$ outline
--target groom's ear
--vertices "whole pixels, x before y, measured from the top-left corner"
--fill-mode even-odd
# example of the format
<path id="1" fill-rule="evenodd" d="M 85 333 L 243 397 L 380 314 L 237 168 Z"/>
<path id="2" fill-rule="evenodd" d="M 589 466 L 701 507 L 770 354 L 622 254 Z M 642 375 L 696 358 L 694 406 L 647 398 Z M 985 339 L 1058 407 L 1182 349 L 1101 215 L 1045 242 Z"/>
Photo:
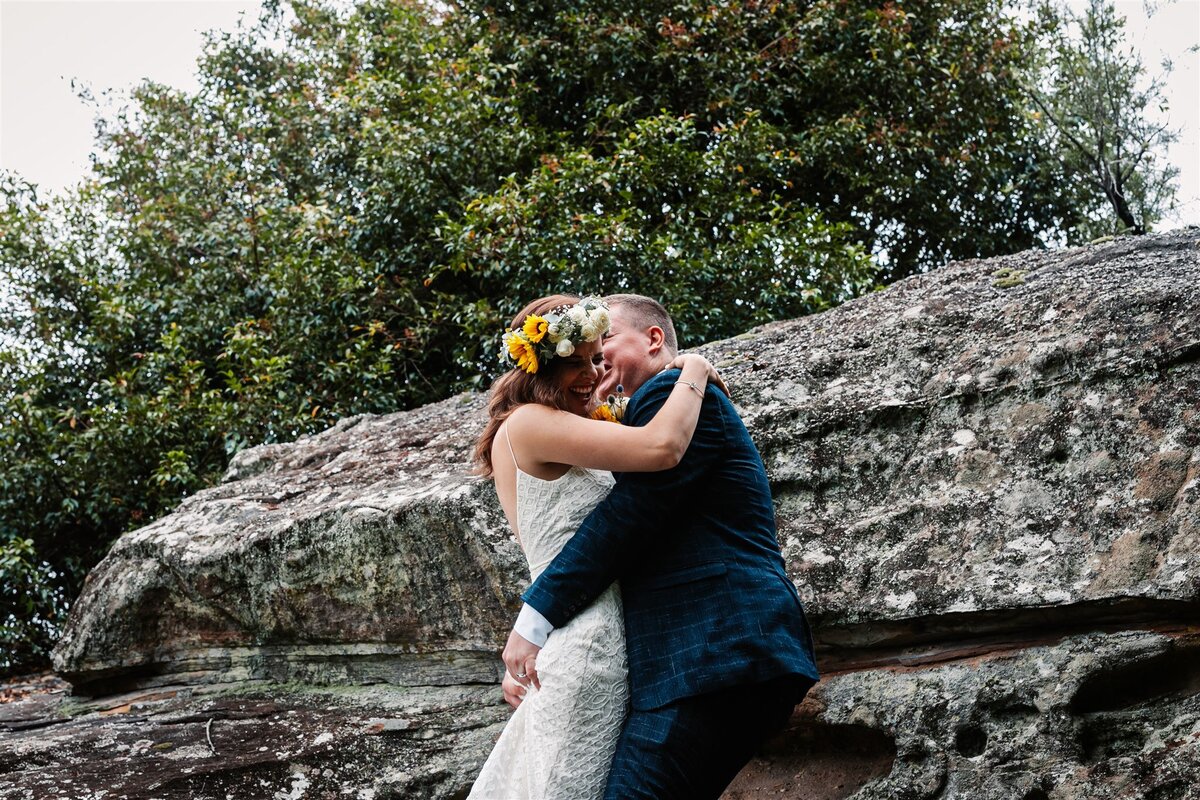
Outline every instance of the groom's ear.
<path id="1" fill-rule="evenodd" d="M 656 356 L 661 352 L 665 342 L 665 333 L 661 327 L 652 325 L 646 331 L 649 342 L 648 354 L 652 356 Z"/>

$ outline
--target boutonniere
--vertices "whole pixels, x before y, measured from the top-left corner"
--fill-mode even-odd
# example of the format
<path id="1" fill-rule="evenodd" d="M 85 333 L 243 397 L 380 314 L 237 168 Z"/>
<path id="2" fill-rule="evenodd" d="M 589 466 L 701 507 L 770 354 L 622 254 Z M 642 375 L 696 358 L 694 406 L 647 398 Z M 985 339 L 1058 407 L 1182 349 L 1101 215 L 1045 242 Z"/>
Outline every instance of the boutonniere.
<path id="1" fill-rule="evenodd" d="M 622 421 L 629 398 L 623 395 L 623 385 L 617 385 L 615 394 L 610 394 L 605 402 L 597 406 L 591 414 L 591 418 L 604 421 L 618 422 Z"/>

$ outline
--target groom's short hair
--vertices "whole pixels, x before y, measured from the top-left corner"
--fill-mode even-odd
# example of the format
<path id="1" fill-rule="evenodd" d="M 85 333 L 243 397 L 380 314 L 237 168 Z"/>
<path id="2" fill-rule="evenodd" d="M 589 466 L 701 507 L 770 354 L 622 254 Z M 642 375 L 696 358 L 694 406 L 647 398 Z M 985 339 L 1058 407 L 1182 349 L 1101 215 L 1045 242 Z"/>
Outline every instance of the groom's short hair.
<path id="1" fill-rule="evenodd" d="M 664 332 L 664 346 L 674 355 L 678 353 L 678 345 L 676 333 L 670 316 L 663 305 L 652 298 L 636 294 L 615 294 L 604 297 L 605 302 L 610 306 L 621 306 L 629 320 L 643 330 L 653 326 L 659 327 Z"/>

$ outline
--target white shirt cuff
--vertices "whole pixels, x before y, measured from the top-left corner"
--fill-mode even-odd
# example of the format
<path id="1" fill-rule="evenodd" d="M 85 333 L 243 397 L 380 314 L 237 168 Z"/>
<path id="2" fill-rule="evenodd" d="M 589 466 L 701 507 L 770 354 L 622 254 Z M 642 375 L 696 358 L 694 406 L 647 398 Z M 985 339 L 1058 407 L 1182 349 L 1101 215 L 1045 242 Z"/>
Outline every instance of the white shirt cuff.
<path id="1" fill-rule="evenodd" d="M 524 604 L 514 625 L 514 631 L 531 643 L 539 647 L 543 647 L 554 627 L 541 613 L 531 606 Z"/>

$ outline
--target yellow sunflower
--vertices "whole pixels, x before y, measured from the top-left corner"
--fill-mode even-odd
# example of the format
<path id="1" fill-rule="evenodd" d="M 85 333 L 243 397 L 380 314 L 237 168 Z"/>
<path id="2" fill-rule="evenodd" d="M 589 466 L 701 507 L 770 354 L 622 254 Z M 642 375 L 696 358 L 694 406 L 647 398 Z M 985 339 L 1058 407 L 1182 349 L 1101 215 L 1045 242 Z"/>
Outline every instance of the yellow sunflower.
<path id="1" fill-rule="evenodd" d="M 523 333 L 530 343 L 539 343 L 545 336 L 548 330 L 549 324 L 547 320 L 539 316 L 531 314 L 527 316 L 523 326 Z"/>
<path id="2" fill-rule="evenodd" d="M 504 340 L 510 357 L 517 362 L 517 366 L 528 373 L 533 374 L 537 372 L 538 366 L 536 353 L 533 344 L 520 333 L 510 332 Z"/>
<path id="3" fill-rule="evenodd" d="M 592 419 L 604 421 L 619 422 L 607 402 L 596 407 L 590 415 Z"/>

